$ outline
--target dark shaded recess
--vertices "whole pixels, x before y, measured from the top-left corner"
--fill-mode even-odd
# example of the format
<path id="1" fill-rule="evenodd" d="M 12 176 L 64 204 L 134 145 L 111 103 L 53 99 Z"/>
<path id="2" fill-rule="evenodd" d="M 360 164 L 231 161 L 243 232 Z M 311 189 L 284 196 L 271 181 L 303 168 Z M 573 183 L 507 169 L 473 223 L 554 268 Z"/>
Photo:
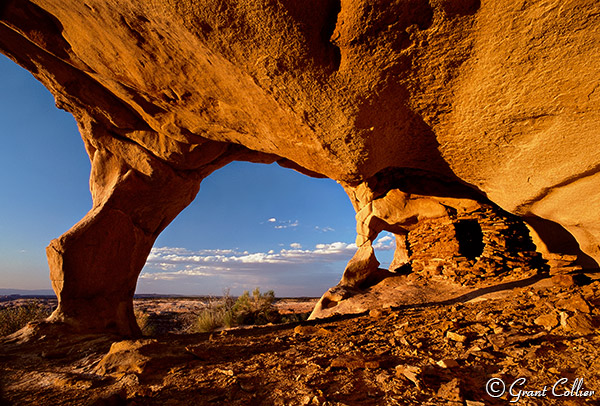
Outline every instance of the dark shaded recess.
<path id="1" fill-rule="evenodd" d="M 521 288 L 531 286 L 542 280 L 551 278 L 547 274 L 539 273 L 526 279 L 508 282 L 504 282 L 499 284 L 477 289 L 471 292 L 466 293 L 451 299 L 415 304 L 410 304 L 390 307 L 393 311 L 400 311 L 410 309 L 421 309 L 464 303 L 471 301 L 477 298 L 491 293 L 512 290 L 516 288 Z M 577 275 L 575 279 L 578 286 L 583 286 L 590 282 L 590 278 L 588 278 L 584 275 Z M 329 319 L 321 319 L 324 320 L 331 320 Z"/>
<path id="2" fill-rule="evenodd" d="M 384 196 L 390 189 L 398 189 L 407 193 L 438 197 L 462 198 L 466 198 L 495 205 L 474 187 L 463 183 L 452 172 L 447 176 L 419 169 L 400 167 L 389 167 L 382 170 L 370 178 L 365 181 L 375 193 L 374 199 Z"/>
<path id="3" fill-rule="evenodd" d="M 403 264 L 397 268 L 393 269 L 389 270 L 394 273 L 396 275 L 408 275 L 413 272 L 412 271 L 412 265 L 410 262 L 406 262 L 408 263 Z"/>
<path id="4" fill-rule="evenodd" d="M 341 52 L 338 46 L 331 42 L 332 37 L 336 27 L 339 14 L 341 10 L 341 0 L 333 0 L 326 6 L 325 15 L 325 19 L 323 27 L 321 31 L 321 37 L 323 42 L 332 46 L 326 46 L 330 51 L 332 60 L 331 63 L 336 71 L 339 69 L 341 61 Z"/>
<path id="5" fill-rule="evenodd" d="M 370 179 L 375 178 L 380 179 L 379 174 L 387 170 L 381 168 L 388 164 L 393 163 L 402 168 L 413 168 L 420 169 L 422 175 L 429 173 L 431 178 L 436 177 L 460 182 L 440 152 L 440 145 L 431 127 L 424 121 L 422 116 L 412 111 L 406 102 L 410 97 L 409 92 L 400 80 L 412 66 L 411 58 L 401 58 L 394 67 L 386 72 L 386 79 L 380 82 L 369 97 L 357 103 L 358 113 L 355 122 L 356 129 L 366 129 L 365 150 L 370 152 L 367 161 L 363 164 L 360 172 L 374 175 L 367 180 L 372 187 Z M 396 174 L 395 178 L 410 176 L 409 172 L 402 173 L 404 169 L 392 168 L 386 171 L 386 175 Z M 392 188 L 385 189 L 381 191 L 385 193 Z"/>
<path id="6" fill-rule="evenodd" d="M 341 58 L 341 53 L 339 48 L 330 41 L 336 26 L 338 17 L 341 10 L 341 4 L 340 0 L 329 0 L 321 1 L 315 4 L 308 4 L 303 0 L 282 0 L 281 4 L 296 23 L 298 27 L 303 34 L 311 51 L 309 54 L 316 63 L 326 66 L 328 70 L 335 71 L 339 69 Z"/>
<path id="7" fill-rule="evenodd" d="M 481 5 L 480 0 L 443 0 L 441 3 L 442 8 L 447 14 L 451 16 L 462 15 L 472 15 L 476 13 L 479 9 Z"/>
<path id="8" fill-rule="evenodd" d="M 64 29 L 60 21 L 40 7 L 28 1 L 18 0 L 9 0 L 7 1 L 0 1 L 0 20 L 19 31 L 32 42 L 48 52 L 61 59 L 68 60 L 71 47 L 62 35 Z"/>
<path id="9" fill-rule="evenodd" d="M 376 271 L 371 273 L 363 282 L 359 284 L 358 289 L 365 290 L 369 288 L 378 284 L 388 277 L 397 276 L 397 273 L 387 270 L 389 269 L 379 268 Z"/>
<path id="10" fill-rule="evenodd" d="M 291 160 L 285 158 L 281 158 L 276 161 L 277 164 L 282 167 L 294 170 L 300 173 L 310 177 L 317 178 L 327 178 L 327 176 L 317 172 L 312 171 L 299 165 Z"/>
<path id="11" fill-rule="evenodd" d="M 535 230 L 550 252 L 571 255 L 577 255 L 577 259 L 576 263 L 586 269 L 596 269 L 600 266 L 594 259 L 582 251 L 575 237 L 567 231 L 564 227 L 557 223 L 531 214 L 523 216 L 523 220 L 531 226 Z"/>
<path id="12" fill-rule="evenodd" d="M 128 404 L 127 400 L 123 393 L 116 393 L 112 394 L 103 396 L 91 401 L 90 406 L 124 406 Z"/>
<path id="13" fill-rule="evenodd" d="M 460 220 L 454 224 L 456 235 L 459 245 L 459 254 L 469 259 L 474 259 L 482 254 L 484 247 L 482 230 L 479 224 L 476 220 Z"/>

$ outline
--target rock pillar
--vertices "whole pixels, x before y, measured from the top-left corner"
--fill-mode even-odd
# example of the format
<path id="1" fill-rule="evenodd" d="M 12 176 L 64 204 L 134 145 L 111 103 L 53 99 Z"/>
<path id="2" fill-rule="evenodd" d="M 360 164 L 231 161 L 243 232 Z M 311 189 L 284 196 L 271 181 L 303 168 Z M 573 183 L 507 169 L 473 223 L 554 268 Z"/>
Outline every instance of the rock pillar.
<path id="1" fill-rule="evenodd" d="M 89 213 L 68 232 L 51 242 L 47 249 L 52 285 L 58 299 L 58 307 L 48 320 L 68 323 L 77 331 L 93 331 L 112 332 L 123 335 L 135 335 L 140 333 L 133 313 L 133 300 L 137 279 L 155 240 L 161 231 L 193 200 L 199 189 L 200 176 L 191 172 L 178 172 L 154 158 L 140 147 L 126 141 L 117 141 L 113 138 L 109 147 L 87 144 L 92 163 L 90 183 L 94 204 Z M 111 152 L 118 149 L 120 155 Z"/>

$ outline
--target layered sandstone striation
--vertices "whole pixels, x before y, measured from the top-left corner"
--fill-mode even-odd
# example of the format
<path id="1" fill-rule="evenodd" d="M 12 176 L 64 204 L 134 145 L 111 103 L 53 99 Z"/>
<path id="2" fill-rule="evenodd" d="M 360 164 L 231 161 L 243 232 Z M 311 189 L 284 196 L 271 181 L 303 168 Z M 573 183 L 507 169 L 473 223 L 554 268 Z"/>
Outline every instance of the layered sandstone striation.
<path id="1" fill-rule="evenodd" d="M 406 224 L 445 217 L 453 225 L 480 210 L 491 210 L 502 219 L 520 215 L 532 228 L 539 249 L 552 253 L 577 255 L 582 266 L 595 267 L 600 259 L 600 224 L 596 209 L 600 203 L 600 151 L 597 147 L 600 113 L 600 5 L 596 0 L 518 2 L 465 0 L 403 0 L 399 1 L 329 0 L 307 7 L 304 1 L 242 1 L 150 0 L 142 2 L 106 0 L 10 0 L 0 3 L 0 51 L 33 73 L 55 96 L 57 105 L 75 115 L 92 164 L 90 184 L 94 205 L 85 218 L 47 248 L 52 281 L 60 303 L 52 318 L 84 330 L 111 330 L 126 334 L 137 333 L 131 301 L 138 275 L 157 236 L 195 196 L 203 177 L 234 160 L 281 164 L 309 175 L 333 178 L 343 184 L 357 210 L 359 250 L 346 271 L 341 284 L 358 285 L 379 272 L 369 243 L 382 226 L 397 227 L 397 265 L 406 262 L 410 256 L 403 247 L 412 235 Z M 387 174 L 395 178 L 380 190 L 371 183 Z"/>

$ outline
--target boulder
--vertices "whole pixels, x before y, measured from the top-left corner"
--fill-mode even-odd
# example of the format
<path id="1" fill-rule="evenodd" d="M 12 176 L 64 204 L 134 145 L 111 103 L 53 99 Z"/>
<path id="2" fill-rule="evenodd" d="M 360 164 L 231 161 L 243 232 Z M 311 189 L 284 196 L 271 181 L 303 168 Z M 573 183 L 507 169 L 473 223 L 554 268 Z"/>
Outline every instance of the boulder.
<path id="1" fill-rule="evenodd" d="M 355 254 L 346 267 L 340 283 L 341 285 L 353 287 L 358 287 L 364 284 L 372 276 L 377 273 L 380 264 L 376 258 L 374 252 L 372 245 L 371 246 L 370 242 L 360 247 L 359 247 Z"/>

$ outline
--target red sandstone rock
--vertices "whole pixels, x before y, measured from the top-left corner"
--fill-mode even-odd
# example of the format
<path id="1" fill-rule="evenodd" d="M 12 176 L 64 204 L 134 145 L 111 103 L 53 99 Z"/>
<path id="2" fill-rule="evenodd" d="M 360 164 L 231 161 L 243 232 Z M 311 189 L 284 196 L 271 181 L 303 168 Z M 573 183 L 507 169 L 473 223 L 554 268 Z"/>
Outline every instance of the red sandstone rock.
<path id="1" fill-rule="evenodd" d="M 597 125 L 600 115 L 599 2 L 592 0 L 578 0 L 567 4 L 536 1 L 524 4 L 501 1 L 430 1 L 372 2 L 364 0 L 326 1 L 308 9 L 303 2 L 197 1 L 9 0 L 0 4 L 0 51 L 28 69 L 54 94 L 58 106 L 74 114 L 92 162 L 91 185 L 94 207 L 74 228 L 50 244 L 47 250 L 53 286 L 61 303 L 52 317 L 83 330 L 111 330 L 126 334 L 137 333 L 131 302 L 138 275 L 157 236 L 195 197 L 202 178 L 232 161 L 275 162 L 312 176 L 326 176 L 341 182 L 357 210 L 357 254 L 341 282 L 359 285 L 375 267 L 366 245 L 386 226 L 405 236 L 407 223 L 449 217 L 447 204 L 459 213 L 489 199 L 504 210 L 525 217 L 545 248 L 577 255 L 584 266 L 595 266 L 600 259 L 598 215 L 600 182 Z M 422 269 L 453 278 L 461 276 L 460 267 L 428 263 Z M 491 261 L 512 266 L 510 258 L 494 255 Z M 410 182 L 420 185 L 420 193 L 410 192 Z M 443 185 L 462 185 L 458 194 Z M 407 257 L 399 246 L 398 263 Z"/>
<path id="2" fill-rule="evenodd" d="M 559 324 L 559 320 L 555 312 L 554 312 L 549 313 L 538 317 L 534 320 L 534 323 L 543 327 L 547 330 L 551 330 Z"/>

